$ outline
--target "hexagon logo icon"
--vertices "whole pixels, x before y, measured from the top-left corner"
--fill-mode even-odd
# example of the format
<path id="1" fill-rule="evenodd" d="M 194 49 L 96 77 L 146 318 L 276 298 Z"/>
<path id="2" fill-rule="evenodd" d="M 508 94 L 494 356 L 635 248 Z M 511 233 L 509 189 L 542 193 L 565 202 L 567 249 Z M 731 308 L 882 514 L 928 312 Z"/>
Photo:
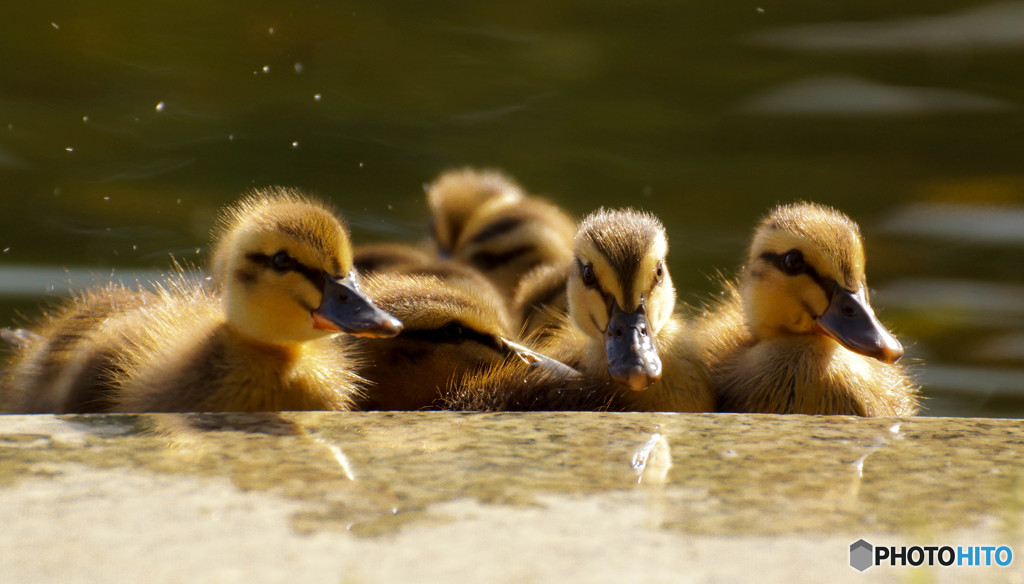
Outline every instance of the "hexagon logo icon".
<path id="1" fill-rule="evenodd" d="M 862 539 L 860 539 L 850 545 L 850 566 L 858 571 L 862 572 L 869 568 L 873 565 L 873 546 L 869 543 Z"/>

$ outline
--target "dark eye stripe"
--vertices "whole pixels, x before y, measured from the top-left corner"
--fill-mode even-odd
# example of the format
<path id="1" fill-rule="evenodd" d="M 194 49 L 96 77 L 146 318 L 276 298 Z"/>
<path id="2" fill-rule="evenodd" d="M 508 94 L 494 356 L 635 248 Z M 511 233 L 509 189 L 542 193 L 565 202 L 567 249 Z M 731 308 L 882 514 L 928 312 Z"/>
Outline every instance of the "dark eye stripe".
<path id="1" fill-rule="evenodd" d="M 833 280 L 823 277 L 809 264 L 805 262 L 803 271 L 793 275 L 799 275 L 804 274 L 810 277 L 827 295 L 831 295 L 836 284 Z M 783 259 L 786 254 L 781 254 L 770 252 L 764 252 L 758 257 L 770 263 L 776 268 L 789 275 L 783 264 Z"/>
<path id="2" fill-rule="evenodd" d="M 325 275 L 323 271 L 312 268 L 293 258 L 292 265 L 287 271 L 296 272 L 300 274 L 314 285 L 318 289 L 323 289 L 325 282 Z M 246 259 L 267 269 L 276 270 L 273 261 L 273 256 L 266 254 L 253 252 L 245 255 Z"/>
<path id="3" fill-rule="evenodd" d="M 468 243 L 479 243 L 488 239 L 497 237 L 510 232 L 524 223 L 523 217 L 505 217 L 489 224 L 473 235 Z"/>
<path id="4" fill-rule="evenodd" d="M 534 246 L 520 246 L 504 252 L 498 253 L 481 251 L 474 254 L 468 260 L 471 264 L 484 271 L 492 270 L 501 266 L 501 265 L 510 263 L 529 253 L 534 250 Z"/>
<path id="5" fill-rule="evenodd" d="M 442 326 L 431 329 L 406 329 L 399 333 L 399 338 L 414 340 L 420 340 L 432 343 L 441 343 L 460 344 L 464 342 L 472 342 L 480 344 L 499 352 L 505 352 L 500 344 L 494 336 L 476 330 L 463 324 L 458 320 L 448 322 Z"/>
<path id="6" fill-rule="evenodd" d="M 596 277 L 596 272 L 594 275 L 594 281 L 592 285 L 587 285 L 584 280 L 584 285 L 596 291 L 600 294 L 609 314 L 611 313 L 612 305 L 616 301 L 613 296 L 602 288 L 599 281 Z M 575 259 L 578 268 L 581 281 L 583 280 L 582 274 L 585 266 L 590 264 L 585 264 L 577 258 Z"/>

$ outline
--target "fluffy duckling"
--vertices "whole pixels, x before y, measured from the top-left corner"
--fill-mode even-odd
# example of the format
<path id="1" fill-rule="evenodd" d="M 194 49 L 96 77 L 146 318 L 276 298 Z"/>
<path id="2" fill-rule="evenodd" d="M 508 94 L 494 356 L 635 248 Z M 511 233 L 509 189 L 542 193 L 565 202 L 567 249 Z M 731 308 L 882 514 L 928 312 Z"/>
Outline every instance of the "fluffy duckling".
<path id="1" fill-rule="evenodd" d="M 112 365 L 121 344 L 112 339 L 107 342 L 94 342 L 93 337 L 97 328 L 117 314 L 136 310 L 155 299 L 152 293 L 112 284 L 100 288 L 84 291 L 39 320 L 34 330 L 22 329 L 12 330 L 4 329 L 4 336 L 13 352 L 0 383 L 0 411 L 20 413 L 59 413 L 74 412 L 87 413 L 104 411 L 107 405 L 98 399 L 97 388 L 109 387 L 116 375 Z"/>
<path id="2" fill-rule="evenodd" d="M 369 275 L 363 285 L 379 306 L 402 320 L 404 329 L 395 337 L 386 339 L 358 339 L 355 344 L 365 362 L 357 372 L 374 384 L 360 404 L 363 409 L 384 410 L 412 410 L 437 407 L 439 398 L 454 379 L 469 372 L 488 368 L 508 359 L 531 362 L 527 369 L 540 365 L 571 375 L 568 369 L 514 342 L 513 327 L 502 298 L 489 283 L 473 270 L 464 266 L 440 264 L 402 272 Z"/>
<path id="3" fill-rule="evenodd" d="M 513 316 L 521 323 L 524 336 L 543 339 L 559 326 L 568 310 L 568 300 L 566 294 L 566 284 L 571 272 L 572 262 L 568 261 L 560 264 L 546 264 L 532 270 L 523 277 L 516 289 L 511 303 Z"/>
<path id="4" fill-rule="evenodd" d="M 489 412 L 522 411 L 628 411 L 630 404 L 622 399 L 622 393 L 614 389 L 610 391 L 607 384 L 586 377 L 576 370 L 531 365 L 520 359 L 508 359 L 499 363 L 475 370 L 471 370 L 459 377 L 454 377 L 438 401 L 445 410 Z"/>
<path id="5" fill-rule="evenodd" d="M 376 272 L 383 272 L 413 266 L 424 266 L 436 262 L 435 258 L 421 247 L 410 244 L 393 242 L 381 242 L 381 243 L 359 244 L 353 250 L 353 259 L 354 267 L 358 273 L 363 275 Z"/>
<path id="6" fill-rule="evenodd" d="M 434 257 L 419 247 L 404 243 L 385 242 L 355 246 L 353 253 L 354 265 L 362 276 L 385 274 L 413 276 L 434 276 L 445 282 L 459 281 L 466 285 L 479 287 L 478 294 L 482 297 L 487 297 L 489 301 L 502 302 L 502 296 L 493 283 L 479 271 L 472 267 L 457 261 L 449 259 L 445 260 Z M 434 284 L 424 284 L 428 290 Z M 385 278 L 377 281 L 387 282 Z"/>
<path id="7" fill-rule="evenodd" d="M 574 256 L 566 289 L 569 311 L 568 319 L 540 347 L 541 352 L 582 372 L 585 377 L 604 382 L 611 388 L 632 390 L 619 395 L 628 409 L 647 411 L 713 411 L 714 395 L 696 351 L 691 344 L 689 326 L 675 311 L 675 292 L 666 262 L 668 243 L 664 228 L 655 216 L 633 210 L 601 210 L 590 215 L 581 223 L 574 241 Z"/>
<path id="8" fill-rule="evenodd" d="M 525 194 L 519 185 L 497 171 L 481 171 L 467 168 L 445 172 L 427 188 L 427 202 L 431 213 L 433 238 L 441 256 L 453 258 L 479 270 L 489 278 L 508 300 L 512 297 L 520 280 L 525 274 L 539 266 L 567 262 L 571 256 L 571 243 L 575 230 L 574 221 L 557 206 L 541 198 Z"/>
<path id="9" fill-rule="evenodd" d="M 720 411 L 888 416 L 912 415 L 918 411 L 917 389 L 903 368 L 895 364 L 904 353 L 901 345 L 876 318 L 868 299 L 863 244 L 858 226 L 838 210 L 810 203 L 799 203 L 777 207 L 757 226 L 739 285 L 727 285 L 722 299 L 698 323 L 698 338 L 719 394 Z"/>
<path id="10" fill-rule="evenodd" d="M 691 342 L 688 324 L 674 312 L 675 293 L 666 263 L 667 239 L 661 223 L 652 215 L 632 210 L 600 210 L 583 220 L 574 241 L 574 253 L 566 286 L 569 314 L 539 345 L 538 351 L 581 372 L 577 380 L 547 379 L 542 374 L 526 379 L 514 365 L 484 374 L 479 380 L 464 378 L 450 392 L 448 406 L 454 409 L 597 409 L 706 412 L 715 410 L 715 398 L 706 373 Z"/>
<path id="11" fill-rule="evenodd" d="M 94 322 L 83 329 L 57 329 L 59 353 L 42 346 L 25 348 L 15 360 L 11 386 L 19 387 L 32 380 L 19 375 L 22 361 L 48 362 L 27 395 L 46 394 L 57 396 L 55 411 L 75 411 L 76 405 L 69 395 L 88 402 L 92 411 L 242 411 L 348 409 L 363 386 L 345 346 L 330 339 L 340 332 L 363 336 L 393 336 L 401 330 L 401 322 L 374 305 L 357 285 L 348 233 L 336 215 L 322 204 L 289 189 L 267 189 L 246 198 L 223 214 L 210 265 L 217 288 L 206 287 L 183 274 L 162 284 L 156 292 L 130 294 L 122 307 L 120 294 L 90 294 L 70 304 L 59 320 Z M 74 371 L 99 371 L 104 375 L 81 375 Z M 96 319 L 96 304 L 105 318 Z M 49 342 L 51 334 L 44 329 L 42 337 Z M 32 409 L 31 403 L 14 409 Z"/>

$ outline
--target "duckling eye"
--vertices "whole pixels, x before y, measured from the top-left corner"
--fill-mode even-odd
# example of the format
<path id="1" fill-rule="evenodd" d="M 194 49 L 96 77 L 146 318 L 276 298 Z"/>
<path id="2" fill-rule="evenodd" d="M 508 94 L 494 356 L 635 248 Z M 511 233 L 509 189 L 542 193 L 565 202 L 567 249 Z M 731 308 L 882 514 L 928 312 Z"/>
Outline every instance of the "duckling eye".
<path id="1" fill-rule="evenodd" d="M 272 264 L 275 270 L 281 272 L 293 269 L 295 265 L 295 260 L 284 251 L 278 251 L 272 258 Z"/>
<path id="2" fill-rule="evenodd" d="M 658 262 L 656 269 L 656 283 L 661 283 L 664 278 L 664 269 L 662 263 Z"/>
<path id="3" fill-rule="evenodd" d="M 584 285 L 588 287 L 593 287 L 596 283 L 596 278 L 592 264 L 587 264 L 582 268 L 582 272 L 581 274 Z"/>
<path id="4" fill-rule="evenodd" d="M 783 270 L 792 275 L 796 275 L 805 271 L 806 265 L 804 258 L 801 252 L 795 250 L 787 253 L 783 256 L 781 263 Z"/>

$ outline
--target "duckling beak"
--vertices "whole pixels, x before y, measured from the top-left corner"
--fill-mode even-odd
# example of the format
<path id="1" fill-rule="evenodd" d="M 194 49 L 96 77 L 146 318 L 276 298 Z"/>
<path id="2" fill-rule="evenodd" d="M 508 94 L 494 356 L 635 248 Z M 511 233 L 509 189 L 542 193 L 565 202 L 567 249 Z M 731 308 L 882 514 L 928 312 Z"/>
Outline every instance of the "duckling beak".
<path id="1" fill-rule="evenodd" d="M 662 364 L 653 343 L 643 306 L 631 313 L 626 313 L 620 309 L 616 301 L 613 301 L 608 325 L 605 332 L 605 345 L 608 362 L 608 370 L 613 380 L 635 391 L 642 391 L 660 378 L 662 373 Z"/>
<path id="2" fill-rule="evenodd" d="M 557 360 L 532 350 L 524 346 L 499 336 L 499 342 L 514 355 L 525 363 L 533 368 L 543 369 L 557 377 L 568 379 L 577 379 L 582 378 L 582 374 L 576 369 Z"/>
<path id="3" fill-rule="evenodd" d="M 323 299 L 320 306 L 312 312 L 314 328 L 335 332 L 343 332 L 357 336 L 376 338 L 394 337 L 401 332 L 403 325 L 398 319 L 376 306 L 359 288 L 352 275 L 339 279 L 326 277 L 323 291 Z"/>
<path id="4" fill-rule="evenodd" d="M 815 320 L 821 332 L 834 339 L 848 349 L 857 353 L 891 364 L 897 362 L 903 355 L 904 351 L 901 345 L 877 319 L 870 305 L 866 300 L 863 287 L 854 294 L 836 284 L 829 305 L 824 313 Z"/>

